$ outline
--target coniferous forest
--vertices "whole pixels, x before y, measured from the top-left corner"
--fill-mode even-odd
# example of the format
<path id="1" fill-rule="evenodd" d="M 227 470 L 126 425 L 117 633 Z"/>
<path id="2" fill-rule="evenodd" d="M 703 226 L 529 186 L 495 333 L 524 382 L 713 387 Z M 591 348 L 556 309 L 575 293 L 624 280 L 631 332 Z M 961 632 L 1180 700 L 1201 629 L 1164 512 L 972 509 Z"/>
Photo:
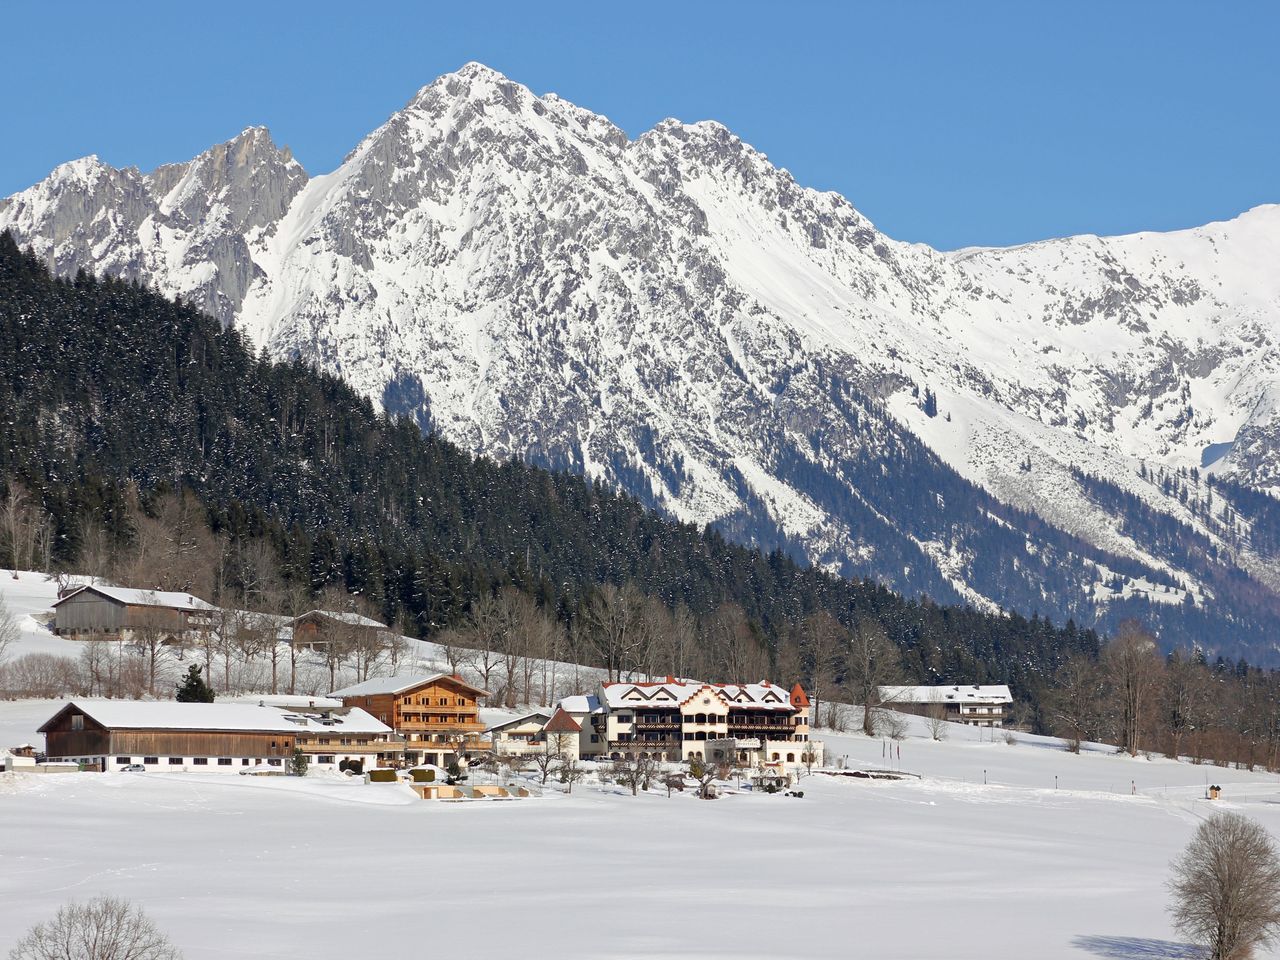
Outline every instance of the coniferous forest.
<path id="1" fill-rule="evenodd" d="M 848 628 L 876 622 L 904 652 L 908 671 L 922 681 L 1007 681 L 1030 696 L 1072 652 L 1096 653 L 1099 639 L 1090 631 L 1017 615 L 1004 616 L 898 596 L 871 581 L 851 582 L 802 566 L 780 552 L 764 553 L 728 543 L 721 535 L 649 513 L 633 499 L 573 475 L 475 457 L 405 421 L 388 418 L 339 380 L 297 363 L 273 363 L 256 355 L 235 331 L 133 283 L 84 275 L 61 281 L 5 235 L 0 241 L 0 460 L 0 478 L 37 500 L 50 523 L 49 564 L 75 570 L 102 537 L 118 545 L 136 536 L 137 516 L 154 513 L 158 498 L 183 493 L 198 499 L 207 528 L 235 554 L 251 543 L 268 543 L 284 581 L 316 594 L 334 586 L 366 598 L 371 609 L 421 637 L 458 623 L 476 600 L 513 586 L 562 623 L 572 625 L 601 584 L 626 585 L 646 596 L 704 618 L 725 604 L 736 605 L 775 667 L 783 638 L 793 638 L 805 618 L 825 610 Z M 240 601 L 253 590 L 231 564 L 222 566 L 210 589 L 221 602 Z"/>

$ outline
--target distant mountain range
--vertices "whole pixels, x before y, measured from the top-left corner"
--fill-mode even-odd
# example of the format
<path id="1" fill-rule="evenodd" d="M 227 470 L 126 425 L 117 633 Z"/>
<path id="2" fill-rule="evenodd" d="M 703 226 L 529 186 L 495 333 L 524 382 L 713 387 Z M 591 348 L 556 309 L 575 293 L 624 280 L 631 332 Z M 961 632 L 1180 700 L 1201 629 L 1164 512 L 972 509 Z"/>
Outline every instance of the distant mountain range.
<path id="1" fill-rule="evenodd" d="M 477 63 L 431 83 L 356 147 L 336 171 L 312 178 L 259 127 L 188 161 L 143 173 L 81 158 L 0 204 L 0 225 L 66 275 L 81 269 L 138 279 L 209 310 L 276 358 L 296 357 L 342 376 L 365 395 L 476 452 L 579 471 L 621 487 L 678 518 L 715 525 L 740 541 L 781 548 L 848 577 L 872 576 L 903 592 L 1108 625 L 1129 614 L 1151 621 L 1169 644 L 1189 643 L 1273 663 L 1280 619 L 1280 461 L 1276 439 L 1280 424 L 1280 206 L 1259 207 L 1229 222 L 1171 234 L 1068 238 L 1010 248 L 943 252 L 886 238 L 841 196 L 807 189 L 719 124 L 665 121 L 633 141 L 606 119 L 549 94 L 543 97 Z"/>

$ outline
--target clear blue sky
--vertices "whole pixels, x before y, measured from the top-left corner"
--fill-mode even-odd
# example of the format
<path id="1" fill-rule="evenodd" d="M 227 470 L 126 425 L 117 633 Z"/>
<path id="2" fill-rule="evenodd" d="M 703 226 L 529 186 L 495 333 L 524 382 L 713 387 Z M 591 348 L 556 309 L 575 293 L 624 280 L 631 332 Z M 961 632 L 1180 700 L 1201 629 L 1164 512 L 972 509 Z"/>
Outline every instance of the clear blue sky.
<path id="1" fill-rule="evenodd" d="M 542 93 L 552 91 L 609 117 L 634 137 L 664 117 L 720 120 L 811 187 L 840 191 L 891 236 L 944 247 L 1014 243 L 1062 234 L 1177 228 L 1228 217 L 1259 203 L 1280 201 L 1280 3 L 1009 2 L 737 3 L 596 2 L 348 3 L 57 3 L 4 0 L 6 94 L 1 112 L 0 196 L 28 186 L 62 161 L 94 152 L 113 165 L 153 166 L 187 158 L 253 124 L 266 124 L 312 173 L 329 172 L 359 139 L 407 101 L 417 88 L 473 58 Z"/>

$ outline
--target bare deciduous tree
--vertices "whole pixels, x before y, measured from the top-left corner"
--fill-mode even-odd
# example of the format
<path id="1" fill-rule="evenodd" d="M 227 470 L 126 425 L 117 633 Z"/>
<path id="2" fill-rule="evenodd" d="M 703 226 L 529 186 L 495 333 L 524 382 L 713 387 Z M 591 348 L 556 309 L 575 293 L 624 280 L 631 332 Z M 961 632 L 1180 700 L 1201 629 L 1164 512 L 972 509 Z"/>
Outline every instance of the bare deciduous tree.
<path id="1" fill-rule="evenodd" d="M 848 631 L 828 612 L 820 611 L 805 618 L 800 629 L 800 640 L 801 662 L 805 683 L 813 708 L 813 716 L 817 717 L 823 700 L 839 672 L 841 653 L 848 648 L 850 639 Z"/>
<path id="2" fill-rule="evenodd" d="M 7 493 L 0 502 L 0 557 L 6 557 L 15 571 L 37 569 L 46 570 L 50 567 L 53 536 L 53 525 L 50 516 L 12 479 L 7 485 Z"/>
<path id="3" fill-rule="evenodd" d="M 16 617 L 11 613 L 3 597 L 0 595 L 0 664 L 5 660 L 8 649 L 19 640 L 20 632 Z"/>
<path id="4" fill-rule="evenodd" d="M 926 723 L 931 736 L 934 741 L 940 741 L 945 740 L 948 733 L 945 707 L 941 704 L 933 704 L 926 709 Z"/>
<path id="5" fill-rule="evenodd" d="M 84 903 L 70 903 L 60 908 L 52 919 L 35 924 L 9 953 L 10 960 L 179 960 L 181 954 L 140 908 L 123 899 L 111 897 L 99 897 Z"/>
<path id="6" fill-rule="evenodd" d="M 1247 960 L 1256 948 L 1275 940 L 1280 930 L 1280 853 L 1267 831 L 1257 822 L 1238 814 L 1223 812 L 1200 824 L 1189 846 L 1172 865 L 1173 874 L 1168 885 L 1174 900 L 1169 908 L 1176 928 L 1184 935 L 1208 949 L 1211 960 Z"/>
<path id="7" fill-rule="evenodd" d="M 1079 753 L 1082 741 L 1094 739 L 1098 736 L 1104 697 L 1102 678 L 1097 662 L 1084 654 L 1074 654 L 1056 672 L 1055 687 L 1048 700 L 1051 729 L 1065 741 L 1070 752 Z"/>
<path id="8" fill-rule="evenodd" d="M 1138 753 L 1146 719 L 1159 681 L 1162 667 L 1154 638 L 1133 621 L 1122 623 L 1114 639 L 1107 644 L 1102 653 L 1102 662 L 1111 684 L 1119 729 L 1120 747 L 1133 756 Z"/>
<path id="9" fill-rule="evenodd" d="M 586 776 L 586 769 L 582 766 L 577 758 L 571 756 L 562 759 L 557 768 L 557 774 L 559 781 L 567 786 L 567 793 L 571 794 L 574 784 L 581 781 Z"/>
<path id="10" fill-rule="evenodd" d="M 888 638 L 882 626 L 877 621 L 864 619 L 858 623 L 849 642 L 844 683 L 855 703 L 863 704 L 863 731 L 866 736 L 874 736 L 882 702 L 880 687 L 898 683 L 902 674 L 900 651 Z"/>
<path id="11" fill-rule="evenodd" d="M 628 584 L 621 588 L 606 583 L 597 590 L 583 612 L 583 635 L 596 659 L 606 669 L 608 681 L 616 681 L 635 670 L 652 639 L 647 629 L 650 625 L 644 614 L 644 597 L 634 585 Z"/>

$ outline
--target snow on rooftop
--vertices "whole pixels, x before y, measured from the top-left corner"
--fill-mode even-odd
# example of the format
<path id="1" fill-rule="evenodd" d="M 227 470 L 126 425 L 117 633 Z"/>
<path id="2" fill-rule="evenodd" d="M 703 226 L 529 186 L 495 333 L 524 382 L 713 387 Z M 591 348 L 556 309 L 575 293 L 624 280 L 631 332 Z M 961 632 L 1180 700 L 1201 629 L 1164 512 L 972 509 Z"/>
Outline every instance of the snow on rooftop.
<path id="1" fill-rule="evenodd" d="M 312 610 L 297 617 L 293 622 L 312 616 L 318 616 L 341 622 L 349 625 L 369 627 L 380 629 L 387 629 L 387 625 L 381 622 L 351 611 L 338 611 Z"/>
<path id="2" fill-rule="evenodd" d="M 756 709 L 791 710 L 790 694 L 787 689 L 765 681 L 743 684 L 712 684 L 689 680 L 669 680 L 664 682 L 635 683 L 619 682 L 601 684 L 605 700 L 610 709 L 656 706 L 678 707 L 705 689 L 710 690 L 731 705 Z"/>
<path id="3" fill-rule="evenodd" d="M 85 700 L 71 700 L 63 709 L 74 708 L 105 727 L 115 729 L 153 729 L 219 731 L 292 732 L 298 730 L 298 724 L 288 720 L 283 712 L 273 707 L 236 703 L 184 703 L 173 701 Z"/>
<path id="4" fill-rule="evenodd" d="M 161 591 L 98 585 L 86 585 L 54 603 L 54 607 L 87 591 L 97 593 L 124 604 L 138 606 L 151 606 L 176 609 L 205 610 L 217 609 L 213 605 L 193 595 L 183 592 Z"/>
<path id="5" fill-rule="evenodd" d="M 398 675 L 372 678 L 332 692 L 328 696 L 336 698 L 397 694 L 440 679 L 446 679 L 472 690 L 483 696 L 489 696 L 489 692 L 469 684 L 454 675 L 441 673 L 426 675 Z"/>
<path id="6" fill-rule="evenodd" d="M 603 708 L 598 697 L 591 695 L 571 695 L 561 699 L 558 706 L 570 714 L 593 714 L 602 712 Z"/>
<path id="7" fill-rule="evenodd" d="M 986 704 L 1011 703 L 1013 699 L 1008 685 L 928 685 L 924 686 L 881 686 L 879 690 L 881 699 L 887 703 L 981 703 Z"/>

